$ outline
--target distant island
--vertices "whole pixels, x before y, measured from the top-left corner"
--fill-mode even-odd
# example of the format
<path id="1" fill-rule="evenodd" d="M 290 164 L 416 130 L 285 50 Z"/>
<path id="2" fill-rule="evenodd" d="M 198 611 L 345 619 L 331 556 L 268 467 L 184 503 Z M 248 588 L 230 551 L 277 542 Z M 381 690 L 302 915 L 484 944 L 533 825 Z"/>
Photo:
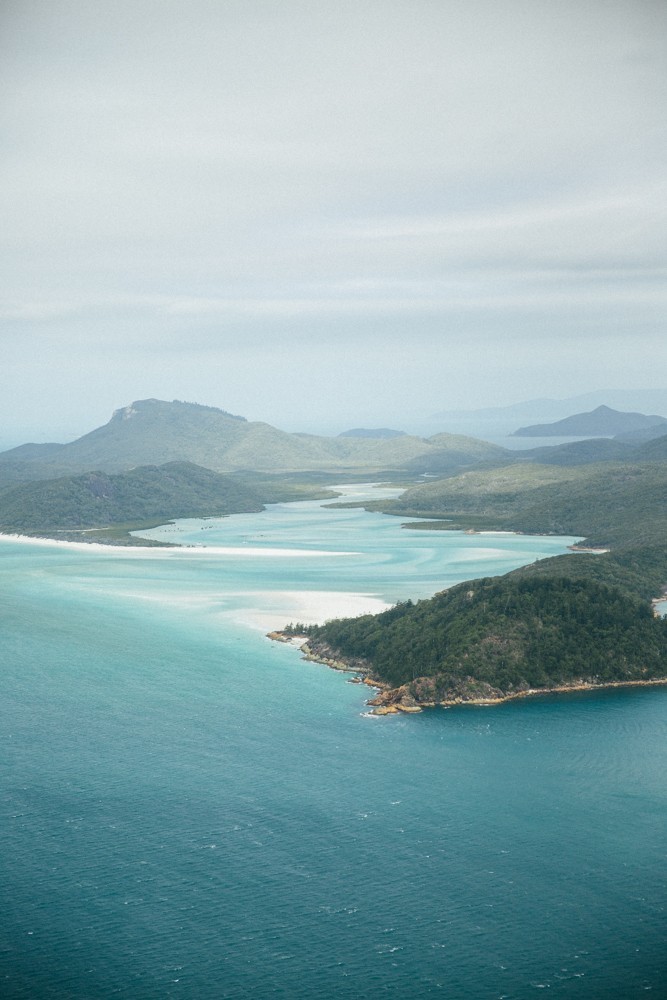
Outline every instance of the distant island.
<path id="1" fill-rule="evenodd" d="M 602 404 L 592 411 L 573 415 L 552 423 L 537 424 L 521 427 L 514 432 L 514 436 L 533 437 L 562 436 L 601 437 L 613 437 L 656 428 L 657 433 L 664 426 L 664 433 L 667 433 L 667 418 L 656 415 L 646 415 L 639 413 L 618 411 Z"/>

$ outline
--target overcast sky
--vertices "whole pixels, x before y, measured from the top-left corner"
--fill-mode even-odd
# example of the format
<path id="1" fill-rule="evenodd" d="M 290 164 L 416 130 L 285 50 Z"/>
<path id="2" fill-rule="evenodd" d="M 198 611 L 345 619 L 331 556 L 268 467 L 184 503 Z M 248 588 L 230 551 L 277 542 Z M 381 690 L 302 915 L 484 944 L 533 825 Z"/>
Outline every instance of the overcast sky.
<path id="1" fill-rule="evenodd" d="M 665 311 L 667 5 L 661 0 L 54 0 L 3 0 L 0 9 L 1 175 L 0 440 L 6 447 L 24 440 L 67 440 L 108 421 L 112 410 L 140 398 L 184 399 L 213 405 L 291 430 L 342 430 L 351 426 L 404 425 L 409 416 L 615 387 L 651 388 L 667 386 Z"/>

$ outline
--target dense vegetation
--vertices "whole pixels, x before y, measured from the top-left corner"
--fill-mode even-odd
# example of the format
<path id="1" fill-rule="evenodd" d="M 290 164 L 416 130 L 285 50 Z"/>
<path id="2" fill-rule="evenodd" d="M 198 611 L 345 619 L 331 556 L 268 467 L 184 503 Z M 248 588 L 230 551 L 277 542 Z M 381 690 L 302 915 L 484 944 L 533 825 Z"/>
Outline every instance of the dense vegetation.
<path id="1" fill-rule="evenodd" d="M 393 687 L 410 684 L 416 698 L 427 692 L 426 700 L 445 700 L 464 685 L 474 692 L 482 685 L 490 685 L 498 694 L 584 682 L 600 683 L 657 677 L 667 675 L 667 622 L 654 616 L 649 604 L 624 590 L 588 580 L 546 575 L 510 574 L 503 578 L 489 578 L 461 584 L 429 600 L 401 604 L 379 615 L 334 621 L 312 630 L 311 643 L 326 642 L 338 655 L 369 661 L 374 675 Z M 424 685 L 424 677 L 433 678 L 433 684 Z"/>
<path id="2" fill-rule="evenodd" d="M 141 467 L 126 473 L 111 475 L 101 472 L 91 472 L 83 475 L 20 484 L 0 495 L 0 531 L 49 533 L 73 529 L 86 529 L 132 523 L 157 522 L 188 516 L 209 516 L 261 510 L 263 505 L 257 494 L 247 486 L 233 479 L 189 463 L 169 463 L 164 465 Z"/>
<path id="3" fill-rule="evenodd" d="M 438 524 L 582 535 L 592 544 L 611 546 L 606 553 L 579 552 L 544 560 L 501 577 L 464 583 L 429 600 L 403 603 L 379 615 L 334 621 L 307 630 L 314 655 L 357 663 L 378 681 L 395 689 L 380 697 L 381 702 L 407 707 L 417 704 L 499 698 L 534 689 L 667 678 L 667 621 L 656 617 L 649 601 L 667 584 L 667 462 L 584 468 L 539 467 L 520 463 L 512 467 L 462 475 L 408 490 L 391 507 L 391 512 L 452 519 Z"/>
<path id="4" fill-rule="evenodd" d="M 597 546 L 658 543 L 667 538 L 667 465 L 663 462 L 648 463 L 619 463 L 570 467 L 544 466 L 522 463 L 485 472 L 472 472 L 409 489 L 398 500 L 383 507 L 389 513 L 448 519 L 451 526 L 466 528 L 506 529 L 531 533 L 574 534 L 585 536 L 590 543 Z"/>

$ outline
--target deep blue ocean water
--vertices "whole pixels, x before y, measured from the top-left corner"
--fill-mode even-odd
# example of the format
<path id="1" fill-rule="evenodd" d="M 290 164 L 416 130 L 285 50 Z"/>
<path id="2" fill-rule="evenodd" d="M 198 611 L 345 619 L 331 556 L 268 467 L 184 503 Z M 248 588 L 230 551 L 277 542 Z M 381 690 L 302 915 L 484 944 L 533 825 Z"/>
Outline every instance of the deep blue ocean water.
<path id="1" fill-rule="evenodd" d="M 667 688 L 649 688 L 547 697 L 489 708 L 436 709 L 416 716 L 373 718 L 365 715 L 365 689 L 263 635 L 291 618 L 321 617 L 323 607 L 367 607 L 433 592 L 461 579 L 498 572 L 562 550 L 572 539 L 409 532 L 395 519 L 308 503 L 274 506 L 263 514 L 175 524 L 152 533 L 188 545 L 208 543 L 210 552 L 86 550 L 3 540 L 0 544 L 0 653 L 3 679 L 0 718 L 0 998 L 62 998 L 412 997 L 518 998 L 536 996 L 611 998 L 667 995 L 666 899 L 667 807 Z"/>

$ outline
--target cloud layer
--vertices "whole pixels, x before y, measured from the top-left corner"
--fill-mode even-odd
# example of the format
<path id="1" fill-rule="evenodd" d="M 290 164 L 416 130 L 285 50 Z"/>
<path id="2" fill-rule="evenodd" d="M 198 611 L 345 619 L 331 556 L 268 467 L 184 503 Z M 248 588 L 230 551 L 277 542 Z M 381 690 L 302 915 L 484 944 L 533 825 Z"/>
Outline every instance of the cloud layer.
<path id="1" fill-rule="evenodd" d="M 666 188 L 664 177 L 667 9 L 654 0 L 601 0 L 585 4 L 547 0 L 419 0 L 412 2 L 173 0 L 9 0 L 3 5 L 0 50 L 4 150 L 0 172 L 4 290 L 1 300 L 4 422 L 25 410 L 36 429 L 62 411 L 64 421 L 101 422 L 109 409 L 146 395 L 197 399 L 282 424 L 320 422 L 334 398 L 322 394 L 322 381 L 335 388 L 336 405 L 344 415 L 384 421 L 398 403 L 412 413 L 623 384 L 657 386 L 664 363 Z"/>

